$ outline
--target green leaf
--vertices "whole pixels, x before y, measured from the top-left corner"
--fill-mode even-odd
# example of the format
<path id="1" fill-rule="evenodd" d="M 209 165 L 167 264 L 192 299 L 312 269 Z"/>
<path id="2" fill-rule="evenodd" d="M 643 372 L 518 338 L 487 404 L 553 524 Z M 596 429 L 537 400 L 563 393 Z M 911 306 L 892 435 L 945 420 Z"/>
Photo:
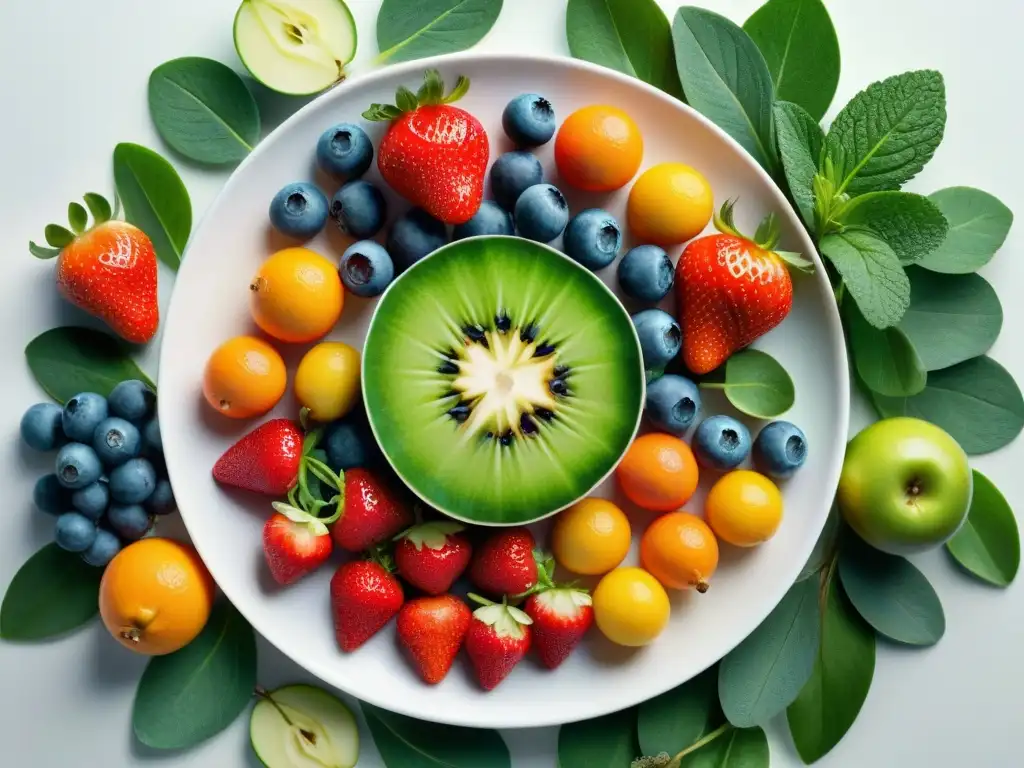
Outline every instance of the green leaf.
<path id="1" fill-rule="evenodd" d="M 257 653 L 254 631 L 237 610 L 224 599 L 215 604 L 205 628 L 193 641 L 177 652 L 151 658 L 140 680 L 133 705 L 132 722 L 135 735 L 143 744 L 156 749 L 183 749 L 200 743 L 227 728 L 248 705 L 256 685 Z"/>
<path id="2" fill-rule="evenodd" d="M 121 143 L 116 146 L 113 154 L 115 186 L 124 208 L 125 218 L 145 232 L 152 240 L 157 256 L 169 267 L 176 271 L 191 231 L 192 210 L 188 192 L 174 168 L 158 154 L 143 146 L 129 143 Z"/>
<path id="3" fill-rule="evenodd" d="M 654 0 L 569 0 L 566 12 L 566 32 L 569 49 L 573 56 L 619 71 L 647 82 L 676 97 L 683 97 L 676 66 L 671 27 L 665 14 Z"/>
<path id="4" fill-rule="evenodd" d="M 61 249 L 55 248 L 49 248 L 40 246 L 33 241 L 29 241 L 29 250 L 36 258 L 45 260 L 55 258 L 61 253 Z"/>
<path id="5" fill-rule="evenodd" d="M 96 226 L 110 220 L 113 214 L 110 203 L 101 195 L 97 193 L 86 193 L 83 197 Z"/>
<path id="6" fill-rule="evenodd" d="M 424 74 L 424 82 L 420 87 L 416 95 L 417 102 L 420 104 L 440 104 L 444 98 L 444 83 L 439 71 L 436 69 L 429 69 Z"/>
<path id="7" fill-rule="evenodd" d="M 62 249 L 74 241 L 75 235 L 68 229 L 59 225 L 50 224 L 45 227 L 44 234 L 47 243 L 53 248 Z"/>
<path id="8" fill-rule="evenodd" d="M 814 118 L 799 105 L 779 100 L 774 107 L 774 111 L 778 148 L 789 189 L 806 226 L 813 231 L 815 224 L 815 202 L 813 180 L 817 171 L 825 139 L 823 131 Z"/>
<path id="9" fill-rule="evenodd" d="M 84 232 L 88 225 L 88 214 L 85 208 L 80 204 L 76 202 L 71 202 L 68 208 L 68 218 L 72 229 L 76 235 Z"/>
<path id="10" fill-rule="evenodd" d="M 911 286 L 911 303 L 899 326 L 913 345 L 927 370 L 942 369 L 984 354 L 991 348 L 999 335 L 1003 320 L 1003 313 L 997 294 L 989 283 L 979 275 L 946 275 L 927 271 L 918 267 L 907 268 Z"/>
<path id="11" fill-rule="evenodd" d="M 739 729 L 731 728 L 722 735 L 684 758 L 680 768 L 770 768 L 770 750 L 765 733 L 760 727 Z"/>
<path id="12" fill-rule="evenodd" d="M 897 189 L 920 172 L 933 155 L 943 136 L 946 118 L 945 87 L 941 74 L 930 69 L 904 73 L 873 84 L 855 96 L 842 110 L 831 125 L 827 138 L 827 153 L 835 162 L 839 175 L 839 191 L 855 195 L 873 191 Z"/>
<path id="13" fill-rule="evenodd" d="M 93 329 L 69 326 L 51 329 L 38 336 L 27 345 L 25 353 L 29 367 L 40 386 L 56 401 L 63 404 L 80 392 L 89 391 L 108 396 L 115 386 L 123 380 L 140 379 L 155 390 L 155 385 L 138 367 L 128 355 L 123 345 L 113 336 Z"/>
<path id="14" fill-rule="evenodd" d="M 718 672 L 717 667 L 712 667 L 686 683 L 640 705 L 638 711 L 638 735 L 640 752 L 646 755 L 656 755 L 664 752 L 675 755 L 709 733 L 715 727 L 720 716 L 717 686 Z"/>
<path id="15" fill-rule="evenodd" d="M 718 689 L 722 708 L 730 723 L 742 729 L 764 724 L 791 704 L 810 677 L 815 663 L 820 637 L 820 610 L 818 604 L 818 584 L 811 579 L 794 584 L 778 605 L 755 630 L 721 661 L 719 670 Z"/>
<path id="16" fill-rule="evenodd" d="M 839 513 L 834 503 L 828 513 L 825 523 L 813 550 L 799 576 L 797 581 L 802 581 L 820 573 L 833 557 L 839 531 Z"/>
<path id="17" fill-rule="evenodd" d="M 796 103 L 808 111 L 816 123 L 824 116 L 834 97 L 840 75 L 840 49 L 835 29 L 822 0 L 769 0 L 756 11 L 743 26 L 765 57 L 772 77 L 776 99 Z"/>
<path id="18" fill-rule="evenodd" d="M 854 198 L 842 208 L 839 214 L 839 222 L 846 226 L 869 229 L 881 237 L 897 255 L 903 264 L 915 262 L 942 243 L 948 231 L 948 224 L 940 209 L 929 199 L 920 195 L 897 191 L 869 192 Z"/>
<path id="19" fill-rule="evenodd" d="M 563 725 L 559 731 L 557 752 L 558 768 L 626 768 L 639 753 L 636 734 L 637 709 L 629 709 L 590 720 Z"/>
<path id="20" fill-rule="evenodd" d="M 1002 366 L 987 356 L 980 356 L 951 367 L 929 373 L 927 387 L 920 393 L 910 398 L 892 398 L 875 394 L 872 398 L 876 409 L 883 418 L 894 416 L 909 416 L 923 419 L 945 429 L 971 456 L 996 451 L 1012 442 L 1024 427 L 1024 399 L 1016 382 Z"/>
<path id="21" fill-rule="evenodd" d="M 1002 246 L 1013 223 L 1013 212 L 994 196 L 981 190 L 968 187 L 952 187 L 935 192 L 929 197 L 943 213 L 949 224 L 949 231 L 944 242 L 921 260 L 920 265 L 932 271 L 953 274 L 963 274 L 976 271 L 989 262 L 994 255 Z"/>
<path id="22" fill-rule="evenodd" d="M 905 333 L 898 326 L 880 330 L 869 324 L 853 302 L 844 303 L 844 312 L 847 322 L 847 336 L 856 371 L 866 386 L 874 392 L 895 397 L 916 395 L 925 388 L 927 381 L 927 371 L 915 347 Z"/>
<path id="23" fill-rule="evenodd" d="M 772 111 L 773 99 L 771 76 L 763 56 L 746 33 L 730 20 L 716 13 L 700 8 L 685 6 L 677 11 L 672 29 L 678 72 L 687 101 L 733 138 L 769 172 L 775 171 L 776 159 Z"/>
<path id="24" fill-rule="evenodd" d="M 470 85 L 470 79 L 463 75 L 459 75 L 451 91 L 444 97 L 443 102 L 447 104 L 456 102 L 463 98 L 468 92 Z"/>
<path id="25" fill-rule="evenodd" d="M 888 244 L 872 233 L 862 230 L 851 229 L 842 233 L 826 235 L 818 245 L 822 255 L 829 259 L 842 278 L 848 292 L 856 302 L 865 319 L 874 327 L 882 329 L 896 325 L 902 318 L 910 303 L 910 284 L 898 257 Z"/>
<path id="26" fill-rule="evenodd" d="M 975 469 L 973 475 L 973 497 L 968 517 L 963 526 L 946 545 L 948 552 L 962 567 L 980 579 L 996 586 L 1005 587 L 1012 583 L 1018 571 L 1020 563 L 1020 539 L 1018 527 L 1012 510 L 1003 495 L 988 478 Z"/>
<path id="27" fill-rule="evenodd" d="M 783 367 L 770 355 L 755 349 L 746 349 L 731 355 L 724 368 L 724 379 L 720 381 L 708 380 L 698 385 L 707 389 L 722 389 L 733 406 L 743 413 L 757 418 L 768 419 L 774 418 L 788 411 L 794 405 L 795 393 L 792 379 Z"/>
<path id="28" fill-rule="evenodd" d="M 839 572 L 846 595 L 861 617 L 879 634 L 897 642 L 919 646 L 930 646 L 938 642 L 944 634 L 946 622 L 940 599 L 925 576 L 905 558 L 883 553 L 867 545 L 854 534 L 844 540 L 839 559 Z"/>
<path id="29" fill-rule="evenodd" d="M 39 550 L 26 561 L 17 572 L 6 590 L 0 610 L 0 638 L 18 641 L 33 641 L 57 637 L 80 627 L 93 619 L 98 614 L 98 591 L 103 569 L 87 565 L 78 555 L 67 552 L 51 542 Z"/>
<path id="30" fill-rule="evenodd" d="M 413 4 L 406 0 L 383 0 L 377 18 L 376 30 L 380 61 L 405 61 L 468 49 L 481 40 L 493 26 L 502 8 L 502 0 L 419 0 Z"/>
<path id="31" fill-rule="evenodd" d="M 386 768 L 511 768 L 511 759 L 508 749 L 499 733 L 494 730 L 459 727 L 421 721 L 394 713 L 360 702 L 368 726 L 382 760 Z"/>
<path id="32" fill-rule="evenodd" d="M 787 711 L 787 718 L 796 749 L 805 764 L 811 764 L 825 755 L 843 738 L 855 721 L 866 698 L 872 681 L 875 666 L 876 644 L 874 632 L 853 609 L 833 573 L 829 573 L 824 581 L 821 639 L 818 655 L 811 678 Z"/>
<path id="33" fill-rule="evenodd" d="M 216 165 L 237 162 L 245 157 L 259 140 L 261 123 L 257 104 L 241 77 L 229 67 L 215 60 L 199 57 L 185 57 L 169 61 L 155 68 L 149 77 L 148 94 L 150 114 L 159 134 L 174 150 L 195 161 Z"/>

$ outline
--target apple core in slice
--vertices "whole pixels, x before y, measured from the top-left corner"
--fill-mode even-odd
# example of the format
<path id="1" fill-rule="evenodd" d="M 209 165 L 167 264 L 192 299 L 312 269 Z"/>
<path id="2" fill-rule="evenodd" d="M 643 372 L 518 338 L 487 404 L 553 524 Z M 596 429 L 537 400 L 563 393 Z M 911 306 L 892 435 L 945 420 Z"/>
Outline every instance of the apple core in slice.
<path id="1" fill-rule="evenodd" d="M 386 457 L 404 482 L 428 504 L 457 519 L 485 525 L 516 525 L 547 517 L 586 495 L 612 471 L 637 432 L 644 398 L 644 374 L 639 343 L 629 315 L 608 288 L 593 274 L 552 248 L 519 238 L 492 236 L 465 239 L 444 247 L 411 267 L 384 293 L 371 320 L 363 355 L 363 393 L 372 429 Z"/>
<path id="2" fill-rule="evenodd" d="M 358 726 L 352 713 L 341 700 L 319 688 L 307 685 L 293 685 L 280 688 L 270 693 L 261 692 L 250 719 L 250 738 L 255 754 L 266 768 L 353 768 L 357 763 L 359 752 L 359 739 Z"/>
<path id="3" fill-rule="evenodd" d="M 234 39 L 237 52 L 244 65 L 255 79 L 274 91 L 294 95 L 308 95 L 322 91 L 344 78 L 344 68 L 355 56 L 357 37 L 355 23 L 347 5 L 341 0 L 243 0 L 234 20 Z"/>

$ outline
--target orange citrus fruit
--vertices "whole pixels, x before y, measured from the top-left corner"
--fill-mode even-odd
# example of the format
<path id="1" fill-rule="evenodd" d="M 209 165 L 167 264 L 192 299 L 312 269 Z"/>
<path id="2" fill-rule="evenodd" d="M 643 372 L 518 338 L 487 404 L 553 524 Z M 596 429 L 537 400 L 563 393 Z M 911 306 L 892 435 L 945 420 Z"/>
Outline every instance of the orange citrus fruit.
<path id="1" fill-rule="evenodd" d="M 642 569 L 634 567 L 622 567 L 614 570 L 602 577 L 593 594 L 594 621 L 603 634 L 614 643 L 629 647 L 639 647 L 649 644 L 664 631 L 670 616 L 670 601 L 664 588 L 652 575 Z"/>
<path id="2" fill-rule="evenodd" d="M 621 509 L 608 500 L 599 498 L 586 498 L 564 511 L 556 518 L 552 531 L 552 551 L 558 563 L 569 570 L 581 575 L 597 575 L 605 573 L 619 566 L 628 553 L 631 541 L 631 531 L 629 521 Z"/>
<path id="3" fill-rule="evenodd" d="M 204 397 L 215 410 L 232 418 L 244 419 L 265 414 L 275 406 L 285 392 L 287 380 L 285 364 L 280 354 L 267 342 L 253 336 L 239 336 L 225 342 L 212 353 L 206 364 L 203 381 Z"/>
<path id="4" fill-rule="evenodd" d="M 100 584 L 99 607 L 103 623 L 114 638 L 131 650 L 148 655 L 164 655 L 178 650 L 188 644 L 202 631 L 210 615 L 215 591 L 214 582 L 194 549 L 189 545 L 168 539 L 155 537 L 142 539 L 125 548 L 114 557 L 105 570 Z"/>
<path id="5" fill-rule="evenodd" d="M 643 156 L 643 140 L 638 126 L 626 112 L 608 105 L 592 105 L 578 110 L 567 117 L 559 129 L 555 142 L 555 159 L 560 175 L 569 185 L 586 191 L 605 192 L 616 190 L 626 185 L 638 172 Z"/>
<path id="6" fill-rule="evenodd" d="M 777 530 L 782 520 L 783 510 L 782 496 L 777 486 L 764 475 L 748 470 L 735 470 L 721 477 L 712 487 L 705 501 L 705 519 L 718 538 L 739 547 L 753 547 L 771 538 Z"/>
<path id="7" fill-rule="evenodd" d="M 687 502 L 696 490 L 698 482 L 698 467 L 690 447 L 680 439 L 670 435 L 659 433 L 650 433 L 637 438 L 627 451 L 616 471 L 618 482 L 625 495 L 637 506 L 654 511 L 674 511 Z"/>
<path id="8" fill-rule="evenodd" d="M 308 409 L 312 418 L 317 421 L 326 422 L 341 418 L 352 409 L 360 394 L 360 353 L 348 344 L 337 342 L 323 342 L 311 348 L 303 357 L 296 371 L 294 382 L 295 393 L 300 405 Z"/>
<path id="9" fill-rule="evenodd" d="M 716 538 L 708 525 L 700 518 L 685 512 L 676 512 L 663 515 L 654 521 L 645 532 L 641 540 L 641 565 L 668 589 L 684 589 L 695 588 L 700 594 L 708 590 L 708 581 L 715 571 L 719 560 L 719 550 Z"/>
<path id="10" fill-rule="evenodd" d="M 700 172 L 683 163 L 663 163 L 647 169 L 636 181 L 630 191 L 627 208 L 627 217 L 630 230 L 639 241 L 669 246 L 685 242 L 697 236 L 710 223 L 714 210 L 714 199 L 709 182 Z"/>
<path id="11" fill-rule="evenodd" d="M 268 335 L 285 342 L 304 343 L 319 339 L 331 331 L 342 312 L 344 301 L 344 291 L 336 266 L 324 256 L 306 248 L 297 247 L 280 250 L 264 262 L 250 283 L 252 315 L 257 325 Z"/>

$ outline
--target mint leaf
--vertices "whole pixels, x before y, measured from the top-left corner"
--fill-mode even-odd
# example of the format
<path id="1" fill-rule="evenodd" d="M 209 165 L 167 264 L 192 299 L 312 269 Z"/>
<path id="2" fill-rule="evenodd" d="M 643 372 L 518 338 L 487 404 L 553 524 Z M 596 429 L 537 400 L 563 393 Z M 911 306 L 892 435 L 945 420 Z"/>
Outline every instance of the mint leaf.
<path id="1" fill-rule="evenodd" d="M 855 195 L 873 191 L 897 189 L 920 172 L 933 155 L 943 136 L 946 117 L 945 88 L 941 74 L 931 69 L 904 73 L 873 84 L 858 94 L 845 106 L 831 126 L 827 139 L 827 151 L 837 168 L 840 179 L 839 191 Z"/>
<path id="2" fill-rule="evenodd" d="M 792 197 L 806 226 L 813 231 L 815 219 L 814 177 L 817 171 L 825 140 L 823 131 L 813 117 L 798 104 L 779 100 L 774 107 L 778 149 Z"/>
<path id="3" fill-rule="evenodd" d="M 882 329 L 896 325 L 904 315 L 910 303 L 910 283 L 895 252 L 879 237 L 866 230 L 851 229 L 842 233 L 829 235 L 820 241 L 820 251 L 833 265 L 842 277 L 847 290 L 856 302 L 865 319 L 874 327 Z"/>
<path id="4" fill-rule="evenodd" d="M 870 192 L 854 198 L 842 208 L 837 217 L 840 224 L 870 229 L 884 239 L 904 264 L 915 262 L 940 245 L 946 237 L 948 224 L 940 209 L 929 199 L 920 195 L 897 191 Z"/>
<path id="5" fill-rule="evenodd" d="M 953 187 L 934 192 L 929 199 L 936 204 L 948 221 L 949 229 L 945 241 L 919 261 L 920 266 L 933 271 L 951 274 L 965 274 L 973 272 L 987 264 L 1004 243 L 1013 222 L 1013 212 L 994 196 L 979 189 L 967 187 Z"/>

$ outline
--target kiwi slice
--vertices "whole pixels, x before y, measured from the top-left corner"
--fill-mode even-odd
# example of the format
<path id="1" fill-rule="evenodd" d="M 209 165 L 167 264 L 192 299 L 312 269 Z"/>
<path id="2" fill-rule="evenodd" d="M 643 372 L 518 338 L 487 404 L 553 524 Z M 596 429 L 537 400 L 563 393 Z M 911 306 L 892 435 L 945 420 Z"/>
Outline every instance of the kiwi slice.
<path id="1" fill-rule="evenodd" d="M 496 525 L 520 524 L 549 516 L 587 494 L 611 472 L 636 434 L 642 410 L 645 382 L 639 343 L 630 318 L 618 300 L 596 276 L 554 249 L 534 242 L 506 236 L 485 236 L 458 241 L 438 250 L 406 271 L 382 296 L 370 325 L 363 353 L 363 392 L 371 427 L 386 457 L 406 484 L 427 503 L 453 517 L 473 523 Z"/>

